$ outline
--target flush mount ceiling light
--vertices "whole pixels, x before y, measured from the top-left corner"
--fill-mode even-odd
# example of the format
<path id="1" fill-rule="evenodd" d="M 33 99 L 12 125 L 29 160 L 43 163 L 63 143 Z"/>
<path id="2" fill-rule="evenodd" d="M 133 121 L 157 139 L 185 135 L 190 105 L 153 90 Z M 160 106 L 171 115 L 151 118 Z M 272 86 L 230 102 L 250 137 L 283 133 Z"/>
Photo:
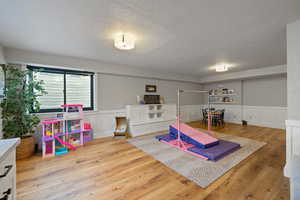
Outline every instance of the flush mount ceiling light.
<path id="1" fill-rule="evenodd" d="M 220 65 L 216 66 L 216 72 L 224 72 L 228 71 L 228 65 Z"/>
<path id="2" fill-rule="evenodd" d="M 135 48 L 135 40 L 133 35 L 129 33 L 119 33 L 115 35 L 114 42 L 114 46 L 119 49 L 122 50 L 130 50 Z"/>

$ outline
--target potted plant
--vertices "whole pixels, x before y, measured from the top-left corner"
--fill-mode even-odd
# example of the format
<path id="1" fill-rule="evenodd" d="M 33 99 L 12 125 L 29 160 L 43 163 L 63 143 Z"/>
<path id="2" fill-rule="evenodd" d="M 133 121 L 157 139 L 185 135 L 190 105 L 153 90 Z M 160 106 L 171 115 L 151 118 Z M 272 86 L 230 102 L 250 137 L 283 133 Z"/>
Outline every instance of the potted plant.
<path id="1" fill-rule="evenodd" d="M 38 112 L 40 109 L 40 104 L 37 97 L 44 95 L 46 93 L 43 87 L 43 81 L 39 81 L 35 78 L 36 74 L 29 70 L 24 70 L 21 66 L 13 65 L 1 65 L 4 75 L 4 97 L 1 103 L 2 113 L 2 129 L 4 138 L 12 138 L 19 137 L 21 138 L 21 142 L 16 151 L 17 159 L 25 158 L 31 156 L 34 152 L 35 142 L 32 136 L 34 132 L 40 121 L 37 115 L 33 114 L 33 112 Z"/>

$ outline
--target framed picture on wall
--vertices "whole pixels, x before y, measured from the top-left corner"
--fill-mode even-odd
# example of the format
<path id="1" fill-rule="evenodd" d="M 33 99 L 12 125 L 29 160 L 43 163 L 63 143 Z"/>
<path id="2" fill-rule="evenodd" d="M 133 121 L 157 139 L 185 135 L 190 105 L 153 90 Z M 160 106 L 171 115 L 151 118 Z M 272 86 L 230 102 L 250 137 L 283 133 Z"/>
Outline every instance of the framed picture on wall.
<path id="1" fill-rule="evenodd" d="M 157 86 L 155 85 L 146 85 L 145 87 L 145 91 L 148 92 L 154 93 L 157 92 Z"/>

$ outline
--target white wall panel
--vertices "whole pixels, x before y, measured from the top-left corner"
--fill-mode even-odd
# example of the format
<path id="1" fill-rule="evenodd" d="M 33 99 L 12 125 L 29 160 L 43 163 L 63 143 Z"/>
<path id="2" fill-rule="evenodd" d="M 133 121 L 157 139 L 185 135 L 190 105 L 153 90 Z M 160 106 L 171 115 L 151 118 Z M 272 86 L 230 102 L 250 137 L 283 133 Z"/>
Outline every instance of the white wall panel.
<path id="1" fill-rule="evenodd" d="M 217 109 L 225 109 L 225 115 L 224 117 L 226 122 L 241 124 L 241 120 L 247 120 L 249 125 L 253 125 L 266 127 L 284 129 L 285 127 L 285 122 L 287 115 L 287 108 L 285 107 L 280 107 L 258 106 L 249 106 L 233 105 L 220 104 L 216 105 L 211 106 Z M 206 105 L 202 105 L 202 107 L 207 107 Z"/>

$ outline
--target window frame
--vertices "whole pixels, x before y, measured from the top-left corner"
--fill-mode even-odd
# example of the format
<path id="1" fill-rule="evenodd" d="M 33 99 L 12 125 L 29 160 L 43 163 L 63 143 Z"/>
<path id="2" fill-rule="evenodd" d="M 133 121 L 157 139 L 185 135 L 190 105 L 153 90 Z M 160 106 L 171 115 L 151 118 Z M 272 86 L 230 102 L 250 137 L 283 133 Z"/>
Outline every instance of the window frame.
<path id="1" fill-rule="evenodd" d="M 33 72 L 35 70 L 42 72 L 58 74 L 62 74 L 64 75 L 63 88 L 64 88 L 63 91 L 64 103 L 65 105 L 67 100 L 67 96 L 66 83 L 67 83 L 66 76 L 67 74 L 78 75 L 90 76 L 90 107 L 83 107 L 83 110 L 86 111 L 90 111 L 94 110 L 94 81 L 95 73 L 93 72 L 85 71 L 73 70 L 57 68 L 53 68 L 36 66 L 29 65 L 28 64 L 27 69 L 32 71 Z M 58 112 L 62 112 L 62 108 L 53 108 L 49 109 L 40 109 L 40 111 L 38 112 L 34 111 L 31 113 L 43 113 Z"/>

